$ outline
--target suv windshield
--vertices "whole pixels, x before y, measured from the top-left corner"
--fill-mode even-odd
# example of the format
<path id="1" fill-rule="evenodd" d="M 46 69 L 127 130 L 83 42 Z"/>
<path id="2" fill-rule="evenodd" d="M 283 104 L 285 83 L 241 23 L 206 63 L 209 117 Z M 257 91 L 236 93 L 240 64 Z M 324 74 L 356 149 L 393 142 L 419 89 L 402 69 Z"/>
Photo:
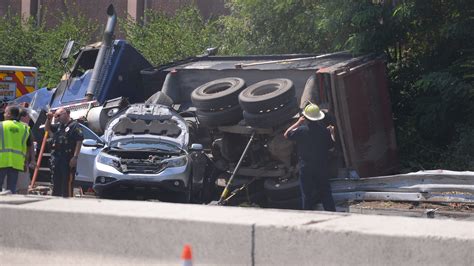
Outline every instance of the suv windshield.
<path id="1" fill-rule="evenodd" d="M 136 139 L 127 139 L 125 140 L 120 140 L 112 143 L 111 147 L 116 149 L 139 150 L 159 150 L 168 152 L 173 153 L 180 153 L 180 148 L 176 145 L 158 140 Z"/>

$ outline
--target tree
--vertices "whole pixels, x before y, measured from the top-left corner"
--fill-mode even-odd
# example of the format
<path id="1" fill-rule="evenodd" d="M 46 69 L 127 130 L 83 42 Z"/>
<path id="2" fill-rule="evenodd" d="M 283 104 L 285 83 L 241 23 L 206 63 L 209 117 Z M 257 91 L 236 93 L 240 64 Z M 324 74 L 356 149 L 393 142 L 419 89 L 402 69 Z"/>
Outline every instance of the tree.
<path id="1" fill-rule="evenodd" d="M 73 40 L 80 45 L 84 45 L 90 43 L 98 29 L 97 24 L 89 20 L 80 14 L 74 17 L 61 14 L 59 17 L 61 18 L 59 24 L 52 28 L 46 29 L 43 25 L 40 28 L 42 32 L 35 44 L 36 49 L 33 55 L 34 62 L 36 62 L 40 67 L 41 78 L 40 81 L 41 86 L 45 86 L 49 88 L 55 87 L 59 82 L 61 77 L 65 70 L 59 62 L 59 57 L 64 45 L 67 40 Z"/>
<path id="2" fill-rule="evenodd" d="M 127 38 L 149 61 L 156 65 L 200 54 L 208 47 L 219 47 L 220 54 L 231 55 L 293 53 L 323 53 L 348 50 L 355 54 L 368 53 L 382 53 L 386 55 L 398 143 L 403 166 L 408 170 L 431 168 L 473 169 L 474 153 L 474 31 L 474 0 L 399 0 L 228 0 L 227 5 L 232 14 L 213 20 L 203 20 L 196 8 L 190 6 L 180 10 L 173 16 L 147 11 L 147 23 L 143 27 L 130 20 L 126 21 L 125 30 Z M 84 17 L 62 16 L 62 22 L 56 28 L 46 29 L 43 25 L 35 26 L 33 22 L 22 23 L 21 18 L 9 16 L 0 19 L 0 34 L 5 37 L 0 40 L 0 61 L 4 64 L 13 64 L 38 66 L 43 77 L 41 85 L 55 86 L 63 70 L 56 62 L 64 41 L 70 38 L 87 43 L 98 28 Z"/>
<path id="3" fill-rule="evenodd" d="M 147 19 L 147 23 L 143 26 L 130 19 L 125 22 L 125 30 L 127 38 L 150 62 L 156 65 L 165 63 L 191 56 L 204 53 L 205 49 L 210 47 L 216 42 L 217 38 L 212 22 L 204 21 L 195 7 L 186 7 L 177 11 L 175 16 L 170 16 L 163 13 L 152 11 L 147 11 L 146 15 Z"/>
<path id="4" fill-rule="evenodd" d="M 19 16 L 12 16 L 9 12 L 5 17 L 0 17 L 0 36 L 3 36 L 0 39 L 0 62 L 5 65 L 17 65 L 24 66 L 37 65 L 32 56 L 35 52 L 37 39 L 41 37 L 41 29 L 38 30 L 35 25 L 33 20 L 24 21 L 23 22 Z"/>

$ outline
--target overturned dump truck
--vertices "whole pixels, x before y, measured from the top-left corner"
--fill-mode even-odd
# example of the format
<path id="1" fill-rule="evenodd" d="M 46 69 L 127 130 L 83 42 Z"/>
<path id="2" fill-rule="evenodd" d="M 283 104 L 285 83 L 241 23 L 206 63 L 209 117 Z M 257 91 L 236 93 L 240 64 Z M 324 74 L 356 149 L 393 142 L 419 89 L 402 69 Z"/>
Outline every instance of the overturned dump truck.
<path id="1" fill-rule="evenodd" d="M 291 208 L 298 208 L 300 204 L 297 158 L 294 144 L 283 137 L 284 130 L 297 119 L 300 108 L 310 101 L 318 104 L 327 111 L 325 123 L 336 126 L 336 147 L 331 156 L 331 177 L 359 177 L 379 176 L 398 172 L 398 163 L 395 139 L 384 60 L 374 54 L 357 57 L 345 52 L 319 55 L 284 55 L 231 57 L 207 55 L 190 58 L 154 67 L 134 48 L 125 41 L 112 39 L 117 15 L 110 5 L 107 11 L 108 19 L 102 42 L 82 47 L 74 53 L 72 66 L 60 82 L 49 103 L 52 110 L 62 107 L 68 108 L 73 118 L 84 120 L 85 140 L 79 157 L 76 181 L 92 184 L 99 196 L 109 196 L 116 188 L 128 190 L 158 188 L 161 195 L 164 190 L 180 193 L 180 201 L 207 202 L 214 200 L 225 185 L 233 193 L 223 201 L 228 204 L 254 203 L 264 206 Z M 67 42 L 61 57 L 67 64 L 75 46 L 74 42 Z M 44 180 L 49 180 L 47 160 L 43 159 Z M 214 183 L 219 187 L 216 194 Z"/>
<path id="2" fill-rule="evenodd" d="M 336 149 L 331 156 L 331 177 L 363 177 L 387 175 L 398 172 L 398 163 L 391 108 L 383 59 L 374 55 L 355 57 L 346 52 L 320 55 L 289 55 L 232 57 L 208 56 L 195 57 L 157 67 L 148 68 L 141 71 L 144 82 L 153 86 L 157 93 L 148 99 L 147 104 L 165 104 L 173 107 L 179 115 L 185 119 L 188 125 L 190 143 L 202 144 L 204 152 L 211 162 L 212 171 L 195 169 L 192 179 L 203 179 L 198 173 L 211 173 L 211 180 L 222 189 L 232 176 L 236 176 L 230 186 L 231 195 L 224 203 L 233 204 L 247 202 L 274 207 L 299 208 L 298 170 L 295 144 L 283 138 L 283 133 L 298 117 L 300 108 L 311 102 L 319 104 L 327 113 L 325 122 L 336 127 Z M 128 132 L 133 135 L 133 127 Z"/>

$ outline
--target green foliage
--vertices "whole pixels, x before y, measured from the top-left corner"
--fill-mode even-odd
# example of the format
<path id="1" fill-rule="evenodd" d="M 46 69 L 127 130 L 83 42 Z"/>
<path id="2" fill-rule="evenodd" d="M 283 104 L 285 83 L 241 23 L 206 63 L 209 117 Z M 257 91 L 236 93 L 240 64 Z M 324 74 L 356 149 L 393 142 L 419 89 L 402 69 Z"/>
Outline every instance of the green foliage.
<path id="1" fill-rule="evenodd" d="M 446 152 L 443 155 L 441 167 L 446 169 L 461 170 L 470 170 L 474 169 L 474 127 L 472 124 L 468 126 L 464 125 L 458 127 L 456 132 L 457 136 L 457 140 L 452 142 L 448 147 Z"/>
<path id="2" fill-rule="evenodd" d="M 390 37 L 394 35 L 387 34 L 387 30 L 393 31 L 397 29 L 391 27 L 387 18 L 387 11 L 384 6 L 372 4 L 372 1 L 352 1 L 337 0 L 333 1 L 323 1 L 324 12 L 323 15 L 325 23 L 321 23 L 319 28 L 322 36 L 327 36 L 326 39 L 331 40 L 328 44 L 331 51 L 338 50 L 347 49 L 357 54 L 374 52 L 378 53 L 383 52 L 387 45 L 392 41 Z"/>
<path id="3" fill-rule="evenodd" d="M 432 140 L 441 144 L 446 144 L 450 142 L 455 130 L 455 124 L 464 121 L 467 116 L 474 111 L 474 105 L 472 105 L 474 98 L 474 87 L 470 84 L 446 72 L 432 72 L 424 76 L 414 84 L 413 89 L 417 91 L 418 95 L 415 103 L 416 105 L 413 109 L 413 114 L 416 121 L 416 128 L 425 139 Z"/>
<path id="4" fill-rule="evenodd" d="M 474 87 L 469 83 L 447 72 L 431 72 L 414 83 L 413 88 L 414 94 L 410 100 L 411 105 L 407 109 L 409 113 L 405 121 L 398 126 L 398 141 L 404 167 L 408 170 L 441 168 L 457 170 L 463 170 L 463 167 L 472 167 L 472 151 L 474 140 L 474 136 L 468 129 L 474 129 L 474 104 Z"/>
<path id="5" fill-rule="evenodd" d="M 461 55 L 460 58 L 453 62 L 453 64 L 449 67 L 449 71 L 461 77 L 468 82 L 471 82 L 471 85 L 474 80 L 474 49 L 470 49 L 472 50 L 461 51 Z"/>
<path id="6" fill-rule="evenodd" d="M 41 76 L 41 85 L 51 88 L 56 86 L 65 70 L 63 66 L 59 62 L 59 57 L 63 48 L 65 41 L 71 39 L 82 45 L 88 44 L 93 39 L 93 35 L 97 30 L 97 24 L 90 21 L 81 15 L 73 17 L 62 14 L 59 24 L 53 28 L 44 30 L 37 42 L 37 48 L 34 54 L 35 61 L 41 66 L 40 70 Z"/>
<path id="7" fill-rule="evenodd" d="M 316 19 L 318 16 L 318 10 L 317 5 L 319 1 L 298 1 L 294 0 L 278 1 L 274 1 L 266 0 L 262 1 L 250 0 L 231 0 L 227 3 L 231 11 L 231 16 L 221 18 L 219 22 L 224 42 L 222 46 L 222 52 L 229 54 L 264 54 L 313 52 L 319 45 L 319 39 L 310 36 L 317 36 Z"/>
<path id="8" fill-rule="evenodd" d="M 466 49 L 472 48 L 472 42 L 474 35 L 472 28 L 474 21 L 472 14 L 474 11 L 474 2 L 467 0 L 450 1 L 438 0 L 428 1 L 413 0 L 409 1 L 403 1 L 400 5 L 393 13 L 393 20 L 397 22 L 397 25 L 402 25 L 404 31 L 398 35 L 398 40 L 403 46 L 406 55 L 420 62 L 427 71 L 435 71 L 446 67 L 462 55 L 462 52 Z"/>
<path id="9" fill-rule="evenodd" d="M 391 14 L 390 10 L 381 5 L 376 5 L 369 1 L 326 0 L 312 1 L 286 0 L 277 1 L 237 0 L 229 0 L 228 5 L 232 12 L 230 16 L 221 18 L 221 23 L 223 30 L 225 52 L 234 53 L 268 54 L 281 53 L 312 53 L 331 52 L 348 49 L 355 53 L 378 52 L 383 52 L 387 45 L 395 42 L 393 31 L 398 33 L 397 26 L 389 18 Z M 231 43 L 239 43 L 238 38 L 246 44 L 239 49 L 226 43 L 229 39 Z"/>
<path id="10" fill-rule="evenodd" d="M 8 13 L 5 17 L 0 17 L 0 40 L 0 63 L 6 65 L 20 65 L 24 66 L 37 65 L 32 56 L 35 52 L 37 41 L 40 36 L 41 31 L 37 31 L 33 20 L 23 22 L 19 16 L 12 16 Z"/>
<path id="11" fill-rule="evenodd" d="M 59 18 L 59 24 L 52 28 L 47 28 L 43 25 L 36 25 L 35 20 L 22 21 L 19 16 L 12 16 L 8 15 L 0 19 L 0 35 L 3 36 L 0 40 L 0 63 L 7 65 L 13 65 L 34 66 L 39 67 L 40 76 L 39 83 L 39 88 L 44 86 L 52 88 L 56 86 L 65 70 L 58 62 L 58 59 L 66 40 L 73 39 L 78 41 L 84 44 L 90 41 L 92 36 L 97 29 L 96 25 L 82 16 L 71 17 L 64 14 L 55 14 Z M 45 13 L 45 16 L 49 14 Z"/>
<path id="12" fill-rule="evenodd" d="M 243 26 L 242 22 L 239 18 L 228 16 L 228 17 L 220 17 L 216 23 L 222 41 L 219 44 L 219 53 L 224 54 L 231 55 L 235 55 L 250 54 L 250 50 L 252 45 L 247 37 L 250 33 L 250 28 Z"/>
<path id="13" fill-rule="evenodd" d="M 127 36 L 127 40 L 135 47 L 151 62 L 156 65 L 203 53 L 205 49 L 212 46 L 216 41 L 215 29 L 211 23 L 203 20 L 196 8 L 192 7 L 187 7 L 177 11 L 175 15 L 171 17 L 165 14 L 152 11 L 147 11 L 146 15 L 147 21 L 146 25 L 142 26 L 129 19 L 125 23 L 125 31 Z"/>
<path id="14" fill-rule="evenodd" d="M 388 65 L 392 91 L 392 99 L 396 120 L 398 140 L 402 162 L 405 167 L 413 169 L 413 165 L 418 165 L 414 169 L 444 168 L 460 170 L 464 167 L 472 167 L 472 157 L 464 145 L 472 147 L 472 136 L 467 129 L 473 129 L 474 123 L 472 115 L 474 104 L 473 92 L 474 64 L 474 33 L 471 28 L 474 23 L 474 2 L 466 0 L 450 1 L 435 0 L 431 1 L 410 0 L 401 2 L 393 11 L 391 19 L 393 25 L 399 25 L 402 30 L 397 32 L 395 45 L 388 47 L 390 61 Z"/>
<path id="15" fill-rule="evenodd" d="M 407 121 L 398 126 L 396 131 L 397 135 L 397 141 L 401 164 L 402 172 L 406 172 L 442 168 L 440 164 L 440 157 L 446 149 L 446 146 L 441 146 L 433 144 L 433 142 L 425 140 L 416 129 L 414 118 Z"/>

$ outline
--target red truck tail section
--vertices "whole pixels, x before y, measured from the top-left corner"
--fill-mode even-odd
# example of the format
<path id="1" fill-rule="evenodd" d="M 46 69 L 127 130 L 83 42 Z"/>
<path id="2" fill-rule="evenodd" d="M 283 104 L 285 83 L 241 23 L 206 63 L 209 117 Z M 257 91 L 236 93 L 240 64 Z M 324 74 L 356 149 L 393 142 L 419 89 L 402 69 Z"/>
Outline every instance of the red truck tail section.
<path id="1" fill-rule="evenodd" d="M 393 174 L 399 170 L 395 133 L 384 62 L 380 60 L 375 60 L 350 68 L 341 69 L 330 74 L 337 88 L 332 91 L 334 99 L 335 110 L 339 113 L 339 125 L 341 137 L 344 141 L 343 146 L 346 162 L 348 166 L 355 169 L 361 177 L 366 177 L 387 174 Z"/>

